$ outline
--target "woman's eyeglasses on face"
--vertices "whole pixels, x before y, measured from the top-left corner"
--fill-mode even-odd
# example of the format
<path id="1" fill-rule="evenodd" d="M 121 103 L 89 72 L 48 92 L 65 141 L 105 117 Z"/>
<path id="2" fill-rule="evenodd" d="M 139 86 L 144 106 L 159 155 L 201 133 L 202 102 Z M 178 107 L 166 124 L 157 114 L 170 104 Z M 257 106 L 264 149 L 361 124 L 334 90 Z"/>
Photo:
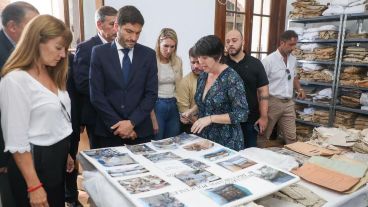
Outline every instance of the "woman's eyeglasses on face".
<path id="1" fill-rule="evenodd" d="M 61 106 L 61 110 L 64 116 L 67 120 L 67 121 L 71 122 L 71 117 L 67 110 L 65 106 L 62 102 L 61 100 L 60 102 Z"/>
<path id="2" fill-rule="evenodd" d="M 288 80 L 291 80 L 291 74 L 289 69 L 287 69 L 285 70 L 288 76 Z"/>

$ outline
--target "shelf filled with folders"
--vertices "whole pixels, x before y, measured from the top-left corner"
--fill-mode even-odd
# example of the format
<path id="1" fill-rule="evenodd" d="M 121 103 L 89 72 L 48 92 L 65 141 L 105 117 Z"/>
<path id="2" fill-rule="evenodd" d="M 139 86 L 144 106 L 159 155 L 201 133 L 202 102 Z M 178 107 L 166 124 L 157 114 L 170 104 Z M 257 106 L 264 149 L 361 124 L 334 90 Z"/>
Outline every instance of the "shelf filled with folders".
<path id="1" fill-rule="evenodd" d="M 331 106 L 330 104 L 320 103 L 307 100 L 294 99 L 295 103 L 296 118 L 296 122 L 299 124 L 306 125 L 313 127 L 324 126 L 328 126 L 329 122 L 329 113 Z"/>
<path id="2" fill-rule="evenodd" d="M 329 65 L 333 65 L 336 63 L 333 61 L 328 61 L 312 60 L 297 60 L 298 63 L 302 63 L 313 64 L 318 64 Z"/>
<path id="3" fill-rule="evenodd" d="M 336 104 L 335 109 L 338 110 L 344 111 L 351 112 L 359 114 L 368 115 L 368 110 L 364 110 L 353 108 L 348 107 L 339 105 L 337 105 Z"/>
<path id="4" fill-rule="evenodd" d="M 337 43 L 338 40 L 336 39 L 317 39 L 313 40 L 299 40 L 298 43 Z"/>
<path id="5" fill-rule="evenodd" d="M 332 104 L 327 103 L 323 103 L 315 102 L 308 100 L 294 99 L 295 104 L 296 103 L 303 104 L 310 106 L 316 106 L 322 108 L 329 109 L 331 105 Z"/>
<path id="6" fill-rule="evenodd" d="M 296 119 L 296 122 L 301 124 L 310 125 L 308 126 L 318 127 L 323 126 L 323 125 L 319 123 L 315 123 L 311 121 L 307 121 L 300 119 Z"/>
<path id="7" fill-rule="evenodd" d="M 290 23 L 305 23 L 303 24 L 310 23 L 315 23 L 332 22 L 339 21 L 341 19 L 342 15 L 332 15 L 330 16 L 321 16 L 310 18 L 305 18 L 291 19 L 287 22 Z"/>
<path id="8" fill-rule="evenodd" d="M 323 82 L 313 81 L 300 80 L 300 84 L 305 86 L 316 85 L 321 86 L 332 87 L 332 83 L 327 82 Z"/>
<path id="9" fill-rule="evenodd" d="M 357 66 L 364 67 L 368 67 L 368 63 L 354 62 L 342 62 L 341 65 L 344 66 Z"/>

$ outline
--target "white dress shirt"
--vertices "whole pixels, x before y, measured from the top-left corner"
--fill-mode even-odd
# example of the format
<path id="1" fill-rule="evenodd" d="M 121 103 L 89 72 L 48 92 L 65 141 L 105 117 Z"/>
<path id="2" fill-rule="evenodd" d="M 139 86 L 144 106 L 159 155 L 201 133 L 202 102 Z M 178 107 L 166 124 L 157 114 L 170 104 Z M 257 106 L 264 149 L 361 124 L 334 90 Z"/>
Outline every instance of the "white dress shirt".
<path id="1" fill-rule="evenodd" d="M 56 95 L 31 76 L 28 72 L 21 70 L 16 70 L 7 74 L 0 82 L 0 104 L 2 129 L 5 142 L 5 151 L 10 151 L 10 153 L 31 151 L 31 144 L 42 146 L 50 146 L 62 140 L 72 133 L 72 129 L 70 117 L 71 108 L 69 94 L 65 91 L 58 90 L 58 95 Z"/>
<path id="2" fill-rule="evenodd" d="M 119 60 L 121 68 L 122 68 L 122 62 L 124 55 L 123 51 L 120 50 L 124 49 L 124 47 L 120 45 L 116 37 L 115 41 L 119 57 Z M 132 64 L 133 62 L 133 52 L 134 48 L 135 47 L 131 48 L 128 54 L 129 57 L 131 61 Z"/>
<path id="3" fill-rule="evenodd" d="M 277 50 L 272 53 L 262 60 L 269 82 L 269 91 L 270 95 L 280 98 L 293 98 L 293 82 L 295 75 L 295 69 L 297 62 L 296 58 L 290 54 L 287 58 L 287 65 L 286 65 L 280 52 Z M 289 74 L 288 74 L 286 69 L 289 69 L 290 73 L 290 81 L 288 78 Z"/>
<path id="4" fill-rule="evenodd" d="M 103 44 L 105 44 L 109 42 L 105 39 L 103 37 L 100 33 L 97 33 L 99 37 Z"/>

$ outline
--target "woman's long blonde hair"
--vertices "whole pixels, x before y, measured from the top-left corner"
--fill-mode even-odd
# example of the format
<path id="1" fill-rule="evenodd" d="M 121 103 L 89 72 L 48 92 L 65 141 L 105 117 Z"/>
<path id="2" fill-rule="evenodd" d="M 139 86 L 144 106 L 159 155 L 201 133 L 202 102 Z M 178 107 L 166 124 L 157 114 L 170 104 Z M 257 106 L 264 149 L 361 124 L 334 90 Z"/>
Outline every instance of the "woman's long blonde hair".
<path id="1" fill-rule="evenodd" d="M 4 66 L 2 72 L 2 76 L 4 76 L 10 72 L 17 69 L 25 70 L 26 72 L 29 68 L 38 62 L 40 58 L 40 53 L 39 49 L 40 43 L 46 43 L 48 40 L 59 37 L 62 37 L 64 41 L 65 53 L 66 51 L 65 57 L 60 60 L 56 66 L 52 67 L 47 66 L 48 72 L 51 78 L 59 89 L 65 90 L 66 86 L 66 81 L 68 69 L 68 59 L 67 50 L 72 40 L 72 34 L 69 29 L 62 21 L 52 16 L 48 15 L 39 15 L 29 22 L 22 33 L 20 40 L 17 44 L 15 49 L 10 56 Z"/>
<path id="2" fill-rule="evenodd" d="M 159 36 L 158 37 L 155 50 L 156 50 L 156 53 L 157 59 L 161 61 L 162 57 L 160 48 L 160 44 L 164 39 L 168 38 L 172 39 L 175 43 L 175 48 L 169 59 L 170 62 L 172 66 L 174 66 L 179 63 L 178 56 L 176 55 L 178 44 L 178 40 L 176 32 L 173 29 L 169 28 L 163 28 L 160 32 Z"/>

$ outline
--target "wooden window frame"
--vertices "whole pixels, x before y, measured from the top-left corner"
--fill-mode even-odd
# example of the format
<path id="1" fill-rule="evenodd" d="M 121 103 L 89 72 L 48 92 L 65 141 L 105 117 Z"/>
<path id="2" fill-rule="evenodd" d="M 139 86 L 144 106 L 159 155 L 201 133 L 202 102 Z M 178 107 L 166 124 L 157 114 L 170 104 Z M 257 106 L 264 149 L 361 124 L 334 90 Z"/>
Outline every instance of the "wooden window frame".
<path id="1" fill-rule="evenodd" d="M 273 52 L 278 46 L 280 38 L 280 34 L 285 30 L 286 12 L 286 6 L 287 0 L 274 0 L 271 2 L 270 15 L 270 24 L 269 33 L 274 35 L 269 35 L 269 39 L 268 43 L 267 54 Z M 246 3 L 245 12 L 244 31 L 242 31 L 244 40 L 244 51 L 248 54 L 250 54 L 251 50 L 252 35 L 253 17 L 254 10 L 253 9 L 255 0 L 245 0 Z M 226 0 L 216 0 L 215 9 L 215 28 L 214 34 L 220 38 L 225 43 L 226 17 Z M 225 1 L 225 4 L 222 3 Z"/>

